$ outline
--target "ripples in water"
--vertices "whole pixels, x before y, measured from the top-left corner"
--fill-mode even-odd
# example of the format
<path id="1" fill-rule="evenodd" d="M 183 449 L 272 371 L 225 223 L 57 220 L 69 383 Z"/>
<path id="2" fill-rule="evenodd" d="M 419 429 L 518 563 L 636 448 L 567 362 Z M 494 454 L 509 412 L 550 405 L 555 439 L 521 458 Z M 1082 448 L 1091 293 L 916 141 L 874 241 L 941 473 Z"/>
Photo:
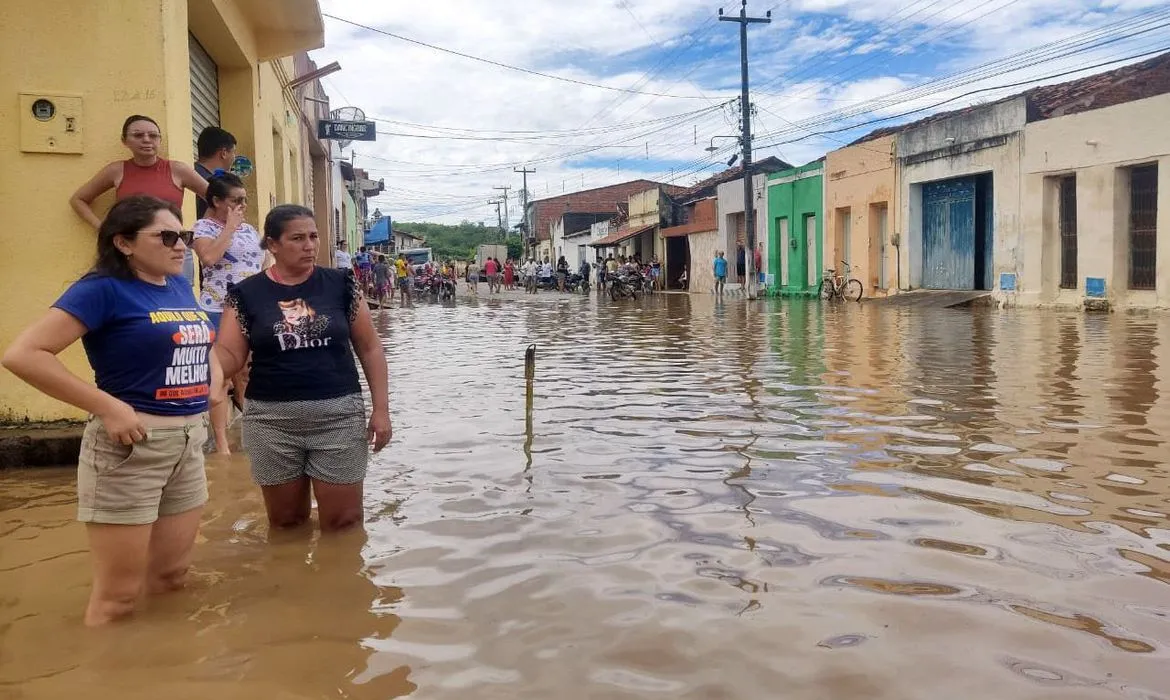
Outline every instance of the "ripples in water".
<path id="1" fill-rule="evenodd" d="M 532 300 L 395 310 L 379 319 L 391 372 L 395 441 L 373 464 L 367 482 L 367 531 L 336 538 L 269 535 L 243 459 L 209 462 L 212 493 L 190 592 L 152 602 L 135 623 L 94 634 L 78 628 L 89 577 L 83 532 L 72 520 L 72 485 L 68 473 L 0 474 L 0 698 L 127 697 L 431 698 L 666 697 L 705 698 L 1168 698 L 1170 692 L 1166 441 L 1170 434 L 1170 321 L 1158 317 L 1088 316 L 1032 312 L 932 311 L 772 302 L 754 306 L 667 295 L 628 304 L 543 294 Z M 538 344 L 534 401 L 526 407 L 522 349 Z"/>

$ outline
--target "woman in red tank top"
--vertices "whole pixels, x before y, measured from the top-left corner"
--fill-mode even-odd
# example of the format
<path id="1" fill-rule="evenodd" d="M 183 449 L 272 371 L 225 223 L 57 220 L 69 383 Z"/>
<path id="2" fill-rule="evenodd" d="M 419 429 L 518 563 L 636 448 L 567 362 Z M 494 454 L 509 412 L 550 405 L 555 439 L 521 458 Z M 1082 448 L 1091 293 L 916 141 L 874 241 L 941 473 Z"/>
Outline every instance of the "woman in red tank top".
<path id="1" fill-rule="evenodd" d="M 160 158 L 161 132 L 156 122 L 150 117 L 132 114 L 124 123 L 122 130 L 122 142 L 131 151 L 132 157 L 124 161 L 116 161 L 105 166 L 88 182 L 76 191 L 69 202 L 80 217 L 97 229 L 101 226 L 101 218 L 94 213 L 91 204 L 97 197 L 114 188 L 117 201 L 133 195 L 150 195 L 174 204 L 177 208 L 181 208 L 185 187 L 201 197 L 206 194 L 207 182 L 188 163 Z"/>

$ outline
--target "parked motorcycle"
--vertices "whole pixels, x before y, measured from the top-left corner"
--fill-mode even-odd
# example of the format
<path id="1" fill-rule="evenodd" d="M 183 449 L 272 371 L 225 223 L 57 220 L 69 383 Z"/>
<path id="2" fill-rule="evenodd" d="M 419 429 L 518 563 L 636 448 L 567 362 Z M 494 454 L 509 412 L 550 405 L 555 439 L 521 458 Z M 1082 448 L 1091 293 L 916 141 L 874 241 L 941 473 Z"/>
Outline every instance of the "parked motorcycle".
<path id="1" fill-rule="evenodd" d="M 637 299 L 638 290 L 642 288 L 642 283 L 641 276 L 634 273 L 625 274 L 619 273 L 615 275 L 607 275 L 607 284 L 611 299 L 615 301 L 624 298 L 628 298 Z"/>
<path id="2" fill-rule="evenodd" d="M 590 289 L 590 283 L 588 279 L 579 274 L 570 274 L 566 279 L 565 287 L 567 291 L 575 293 L 588 293 Z"/>

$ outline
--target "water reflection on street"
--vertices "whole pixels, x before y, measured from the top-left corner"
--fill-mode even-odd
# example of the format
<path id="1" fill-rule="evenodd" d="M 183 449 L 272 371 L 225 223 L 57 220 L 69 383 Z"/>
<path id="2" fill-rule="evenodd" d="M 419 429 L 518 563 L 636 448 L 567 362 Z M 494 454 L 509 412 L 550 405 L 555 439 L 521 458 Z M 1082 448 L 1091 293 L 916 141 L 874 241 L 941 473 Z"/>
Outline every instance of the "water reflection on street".
<path id="1" fill-rule="evenodd" d="M 190 591 L 154 602 L 131 624 L 95 633 L 79 627 L 89 572 L 69 472 L 14 472 L 0 475 L 0 698 L 457 698 L 998 698 L 1170 698 L 1170 476 L 1170 318 L 976 310 L 908 310 L 795 302 L 717 303 L 706 297 L 664 296 L 622 304 L 553 294 L 530 301 L 495 301 L 391 311 L 379 319 L 390 364 L 395 441 L 373 464 L 367 484 L 367 533 L 321 539 L 298 534 L 270 539 L 243 458 L 209 462 L 212 494 Z M 538 344 L 531 434 L 526 431 L 523 350 Z"/>

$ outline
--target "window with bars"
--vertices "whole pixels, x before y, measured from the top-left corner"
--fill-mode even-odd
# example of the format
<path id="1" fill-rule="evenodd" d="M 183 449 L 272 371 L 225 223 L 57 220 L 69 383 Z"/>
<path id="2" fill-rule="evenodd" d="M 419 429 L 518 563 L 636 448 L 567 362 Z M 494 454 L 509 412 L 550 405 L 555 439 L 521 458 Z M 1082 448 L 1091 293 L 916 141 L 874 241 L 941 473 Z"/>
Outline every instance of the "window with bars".
<path id="1" fill-rule="evenodd" d="M 1130 168 L 1129 259 L 1129 289 L 1156 289 L 1156 237 L 1158 170 L 1157 164 L 1153 164 Z"/>
<path id="2" fill-rule="evenodd" d="M 1060 287 L 1064 289 L 1076 289 L 1078 285 L 1077 266 L 1077 214 L 1076 175 L 1059 178 L 1059 220 L 1061 275 L 1060 280 Z"/>

